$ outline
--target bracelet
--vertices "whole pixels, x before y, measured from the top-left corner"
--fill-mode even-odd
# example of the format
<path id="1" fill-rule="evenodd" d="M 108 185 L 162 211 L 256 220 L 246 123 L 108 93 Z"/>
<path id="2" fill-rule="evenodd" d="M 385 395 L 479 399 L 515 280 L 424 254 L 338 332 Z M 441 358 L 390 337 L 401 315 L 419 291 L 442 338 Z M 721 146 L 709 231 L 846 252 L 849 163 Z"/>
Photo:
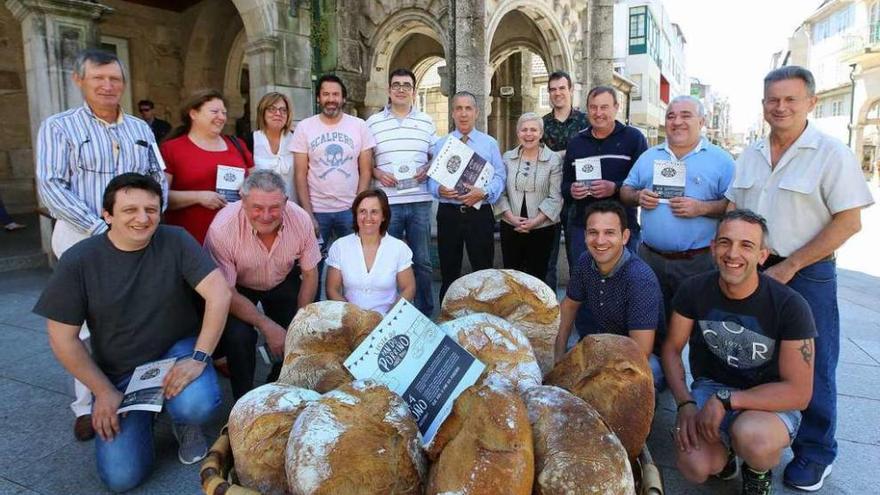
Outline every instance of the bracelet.
<path id="1" fill-rule="evenodd" d="M 677 405 L 677 411 L 680 411 L 681 408 L 689 404 L 692 404 L 696 406 L 696 402 L 693 400 L 687 400 L 682 402 Z"/>

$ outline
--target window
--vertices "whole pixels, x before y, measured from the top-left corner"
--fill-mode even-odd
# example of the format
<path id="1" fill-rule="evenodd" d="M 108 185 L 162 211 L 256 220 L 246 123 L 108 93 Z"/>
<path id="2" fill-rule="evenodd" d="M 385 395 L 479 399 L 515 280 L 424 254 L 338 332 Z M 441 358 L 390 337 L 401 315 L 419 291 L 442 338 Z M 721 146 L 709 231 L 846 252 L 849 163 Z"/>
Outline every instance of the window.
<path id="1" fill-rule="evenodd" d="M 814 114 L 815 118 L 820 119 L 818 118 L 823 118 L 824 108 L 825 103 L 821 101 L 815 106 L 814 110 Z"/>
<path id="2" fill-rule="evenodd" d="M 642 98 L 642 74 L 634 74 L 629 76 L 631 80 L 635 83 L 632 89 L 630 94 L 633 101 L 640 101 Z"/>
<path id="3" fill-rule="evenodd" d="M 629 54 L 641 54 L 646 52 L 646 45 L 647 41 L 646 36 L 647 25 L 648 21 L 647 16 L 647 6 L 632 7 L 630 10 L 629 39 Z"/>
<path id="4" fill-rule="evenodd" d="M 539 106 L 543 108 L 550 107 L 550 102 L 548 90 L 546 85 L 542 85 L 539 90 Z"/>
<path id="5" fill-rule="evenodd" d="M 833 101 L 831 107 L 831 112 L 832 116 L 841 116 L 842 114 L 843 101 L 838 99 L 838 100 Z"/>
<path id="6" fill-rule="evenodd" d="M 870 8 L 869 34 L 870 42 L 875 43 L 880 42 L 880 1 L 876 1 Z"/>

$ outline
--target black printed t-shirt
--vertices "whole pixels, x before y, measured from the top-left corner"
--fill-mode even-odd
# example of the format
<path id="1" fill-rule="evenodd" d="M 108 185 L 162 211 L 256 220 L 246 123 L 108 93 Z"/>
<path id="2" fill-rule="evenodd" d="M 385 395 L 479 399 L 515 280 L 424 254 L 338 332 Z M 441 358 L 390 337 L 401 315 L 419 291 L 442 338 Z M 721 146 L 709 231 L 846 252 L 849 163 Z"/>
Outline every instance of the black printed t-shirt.
<path id="1" fill-rule="evenodd" d="M 91 336 L 92 356 L 99 368 L 113 381 L 131 372 L 137 366 L 160 358 L 177 341 L 197 334 L 201 324 L 200 298 L 194 289 L 215 267 L 214 262 L 193 237 L 180 227 L 160 225 L 146 248 L 138 251 L 121 251 L 112 244 L 106 233 L 83 240 L 64 253 L 33 311 L 37 314 L 65 324 L 78 326 L 87 321 Z"/>
<path id="2" fill-rule="evenodd" d="M 694 276 L 686 280 L 675 295 L 672 305 L 676 312 L 695 321 L 690 338 L 690 365 L 693 378 L 706 378 L 735 388 L 744 389 L 779 381 L 779 347 L 782 340 L 800 340 L 814 338 L 817 334 L 810 309 L 804 298 L 792 289 L 763 274 L 759 274 L 759 286 L 753 294 L 742 300 L 729 299 L 720 291 L 718 270 Z"/>

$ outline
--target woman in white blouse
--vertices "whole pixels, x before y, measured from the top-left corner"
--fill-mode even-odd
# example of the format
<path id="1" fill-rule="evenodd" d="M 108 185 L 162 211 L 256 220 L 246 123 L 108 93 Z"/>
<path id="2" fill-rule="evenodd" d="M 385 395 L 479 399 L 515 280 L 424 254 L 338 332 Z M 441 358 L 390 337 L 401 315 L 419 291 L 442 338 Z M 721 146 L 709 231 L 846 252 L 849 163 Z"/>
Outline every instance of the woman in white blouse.
<path id="1" fill-rule="evenodd" d="M 384 315 L 402 297 L 411 301 L 415 293 L 415 281 L 412 265 L 412 251 L 404 242 L 386 233 L 390 222 L 391 212 L 386 194 L 380 190 L 366 190 L 357 195 L 352 206 L 354 233 L 336 240 L 329 249 L 327 260 L 326 291 L 328 299 L 349 302 L 367 310 L 376 311 Z"/>
<path id="2" fill-rule="evenodd" d="M 253 155 L 256 168 L 272 170 L 282 176 L 288 185 L 289 197 L 292 201 L 297 202 L 293 182 L 293 155 L 288 148 L 293 136 L 292 119 L 292 108 L 287 97 L 281 93 L 271 92 L 262 97 L 258 104 L 257 111 L 259 117 L 256 123 L 257 129 L 253 134 Z"/>

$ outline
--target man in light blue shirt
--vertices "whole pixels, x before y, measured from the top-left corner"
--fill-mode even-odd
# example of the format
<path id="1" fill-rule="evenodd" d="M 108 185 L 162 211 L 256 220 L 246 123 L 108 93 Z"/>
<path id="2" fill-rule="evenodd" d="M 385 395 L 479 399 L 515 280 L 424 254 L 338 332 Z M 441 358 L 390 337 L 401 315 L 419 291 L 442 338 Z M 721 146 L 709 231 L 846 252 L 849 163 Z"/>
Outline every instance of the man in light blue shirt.
<path id="1" fill-rule="evenodd" d="M 629 206 L 641 206 L 642 242 L 638 255 L 652 267 L 660 283 L 668 319 L 671 306 L 671 300 L 683 280 L 693 275 L 713 269 L 713 261 L 709 249 L 717 227 L 717 220 L 724 212 L 728 202 L 724 195 L 733 176 L 734 162 L 727 152 L 709 142 L 700 132 L 705 121 L 705 111 L 700 101 L 686 94 L 670 101 L 666 114 L 667 141 L 649 149 L 638 159 L 625 180 L 621 192 L 621 200 Z M 655 190 L 654 169 L 657 161 L 668 161 L 684 163 L 685 177 L 683 195 L 663 200 Z"/>
<path id="2" fill-rule="evenodd" d="M 439 200 L 437 219 L 438 250 L 442 280 L 439 297 L 441 302 L 450 284 L 461 275 L 463 249 L 467 249 L 468 259 L 473 271 L 491 268 L 494 260 L 494 231 L 495 221 L 491 205 L 498 200 L 506 183 L 506 171 L 497 142 L 494 138 L 474 128 L 478 113 L 475 96 L 462 90 L 453 96 L 453 119 L 456 129 L 449 134 L 462 141 L 493 167 L 494 172 L 485 190 L 472 186 L 467 194 L 460 194 L 454 189 L 446 188 L 429 177 L 428 188 L 432 195 Z M 435 143 L 432 155 L 436 157 L 447 137 Z M 481 201 L 482 205 L 477 209 L 472 206 Z"/>

